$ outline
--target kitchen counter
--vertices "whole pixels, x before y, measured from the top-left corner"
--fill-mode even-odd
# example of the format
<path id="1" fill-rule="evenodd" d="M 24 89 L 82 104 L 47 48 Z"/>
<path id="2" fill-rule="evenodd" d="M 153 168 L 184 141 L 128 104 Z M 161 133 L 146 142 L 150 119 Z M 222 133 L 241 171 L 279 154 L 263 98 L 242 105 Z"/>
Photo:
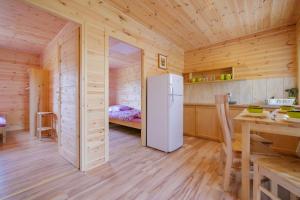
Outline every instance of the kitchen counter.
<path id="1" fill-rule="evenodd" d="M 222 132 L 217 115 L 217 110 L 214 103 L 184 103 L 184 135 L 219 141 L 219 142 L 223 140 Z M 261 133 L 262 136 L 269 140 L 273 141 L 272 148 L 276 150 L 284 153 L 293 154 L 295 151 L 297 146 L 300 139 L 293 137 L 276 135 L 268 134 Z M 233 120 L 236 116 L 242 112 L 249 105 L 241 104 L 230 105 L 230 117 L 233 124 L 234 132 L 237 133 L 241 133 L 242 130 L 241 123 L 238 121 Z M 270 111 L 279 108 L 279 106 L 275 106 L 261 105 L 266 109 Z"/>
<path id="2" fill-rule="evenodd" d="M 213 107 L 216 105 L 212 103 L 184 103 L 185 106 L 204 106 Z M 250 105 L 246 104 L 230 104 L 229 106 L 233 108 L 246 108 Z M 264 105 L 259 105 L 262 106 L 263 108 L 270 109 L 277 109 L 281 106 Z"/>

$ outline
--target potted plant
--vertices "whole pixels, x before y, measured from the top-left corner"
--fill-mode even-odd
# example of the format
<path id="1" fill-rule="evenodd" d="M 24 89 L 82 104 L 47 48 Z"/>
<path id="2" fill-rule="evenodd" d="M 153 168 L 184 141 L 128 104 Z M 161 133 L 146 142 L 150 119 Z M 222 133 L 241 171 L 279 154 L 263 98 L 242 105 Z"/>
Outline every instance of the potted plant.
<path id="1" fill-rule="evenodd" d="M 289 88 L 291 89 L 287 89 L 284 91 L 288 93 L 288 98 L 292 98 L 295 99 L 295 103 L 293 104 L 298 104 L 297 98 L 298 94 L 298 88 Z"/>

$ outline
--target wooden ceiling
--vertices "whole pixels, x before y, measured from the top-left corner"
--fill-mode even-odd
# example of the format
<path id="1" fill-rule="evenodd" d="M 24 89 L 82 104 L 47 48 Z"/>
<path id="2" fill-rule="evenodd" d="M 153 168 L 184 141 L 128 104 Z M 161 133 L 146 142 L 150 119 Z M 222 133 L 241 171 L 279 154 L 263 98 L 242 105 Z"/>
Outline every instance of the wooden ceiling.
<path id="1" fill-rule="evenodd" d="M 0 48 L 7 48 L 31 53 L 40 54 L 46 46 L 55 36 L 62 28 L 66 23 L 66 21 L 62 19 L 52 15 L 46 12 L 31 6 L 24 3 L 19 0 L 1 0 L 0 13 Z"/>
<path id="2" fill-rule="evenodd" d="M 110 38 L 109 43 L 109 67 L 112 68 L 120 68 L 131 67 L 137 64 L 141 64 L 141 50 L 138 48 L 126 43 L 116 39 L 112 38 Z"/>
<path id="3" fill-rule="evenodd" d="M 197 48 L 204 47 L 221 42 L 263 31 L 287 25 L 295 24 L 299 18 L 300 14 L 300 0 L 110 0 L 106 2 L 130 16 L 143 24 L 165 36 L 185 50 L 191 50 Z"/>

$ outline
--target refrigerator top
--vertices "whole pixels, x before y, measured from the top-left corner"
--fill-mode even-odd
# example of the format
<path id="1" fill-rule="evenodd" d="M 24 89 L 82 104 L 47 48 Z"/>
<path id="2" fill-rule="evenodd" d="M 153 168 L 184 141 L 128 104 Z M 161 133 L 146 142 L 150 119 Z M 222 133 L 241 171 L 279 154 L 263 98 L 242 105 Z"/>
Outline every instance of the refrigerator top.
<path id="1" fill-rule="evenodd" d="M 183 77 L 180 75 L 167 73 L 165 74 L 157 75 L 148 77 L 148 81 L 152 82 L 153 81 L 158 83 L 159 82 L 160 87 L 167 87 L 168 92 L 166 92 L 170 95 L 177 95 L 179 96 L 183 95 Z"/>
<path id="2" fill-rule="evenodd" d="M 164 73 L 166 74 L 154 75 L 147 78 L 160 77 L 175 77 L 183 79 L 183 77 L 181 75 L 169 73 Z"/>

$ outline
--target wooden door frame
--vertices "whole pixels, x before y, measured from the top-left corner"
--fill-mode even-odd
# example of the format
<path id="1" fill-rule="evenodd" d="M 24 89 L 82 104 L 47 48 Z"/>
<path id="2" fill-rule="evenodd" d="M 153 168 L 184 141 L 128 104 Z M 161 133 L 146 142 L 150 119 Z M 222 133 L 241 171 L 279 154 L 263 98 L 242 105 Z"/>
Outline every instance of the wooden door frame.
<path id="1" fill-rule="evenodd" d="M 141 144 L 146 147 L 146 81 L 144 73 L 144 49 L 136 43 L 135 43 L 130 40 L 113 33 L 113 31 L 105 30 L 105 84 L 105 161 L 109 161 L 109 114 L 108 110 L 109 106 L 109 39 L 112 38 L 117 39 L 128 44 L 140 49 L 141 53 L 141 86 L 141 112 L 142 118 L 141 123 Z"/>

